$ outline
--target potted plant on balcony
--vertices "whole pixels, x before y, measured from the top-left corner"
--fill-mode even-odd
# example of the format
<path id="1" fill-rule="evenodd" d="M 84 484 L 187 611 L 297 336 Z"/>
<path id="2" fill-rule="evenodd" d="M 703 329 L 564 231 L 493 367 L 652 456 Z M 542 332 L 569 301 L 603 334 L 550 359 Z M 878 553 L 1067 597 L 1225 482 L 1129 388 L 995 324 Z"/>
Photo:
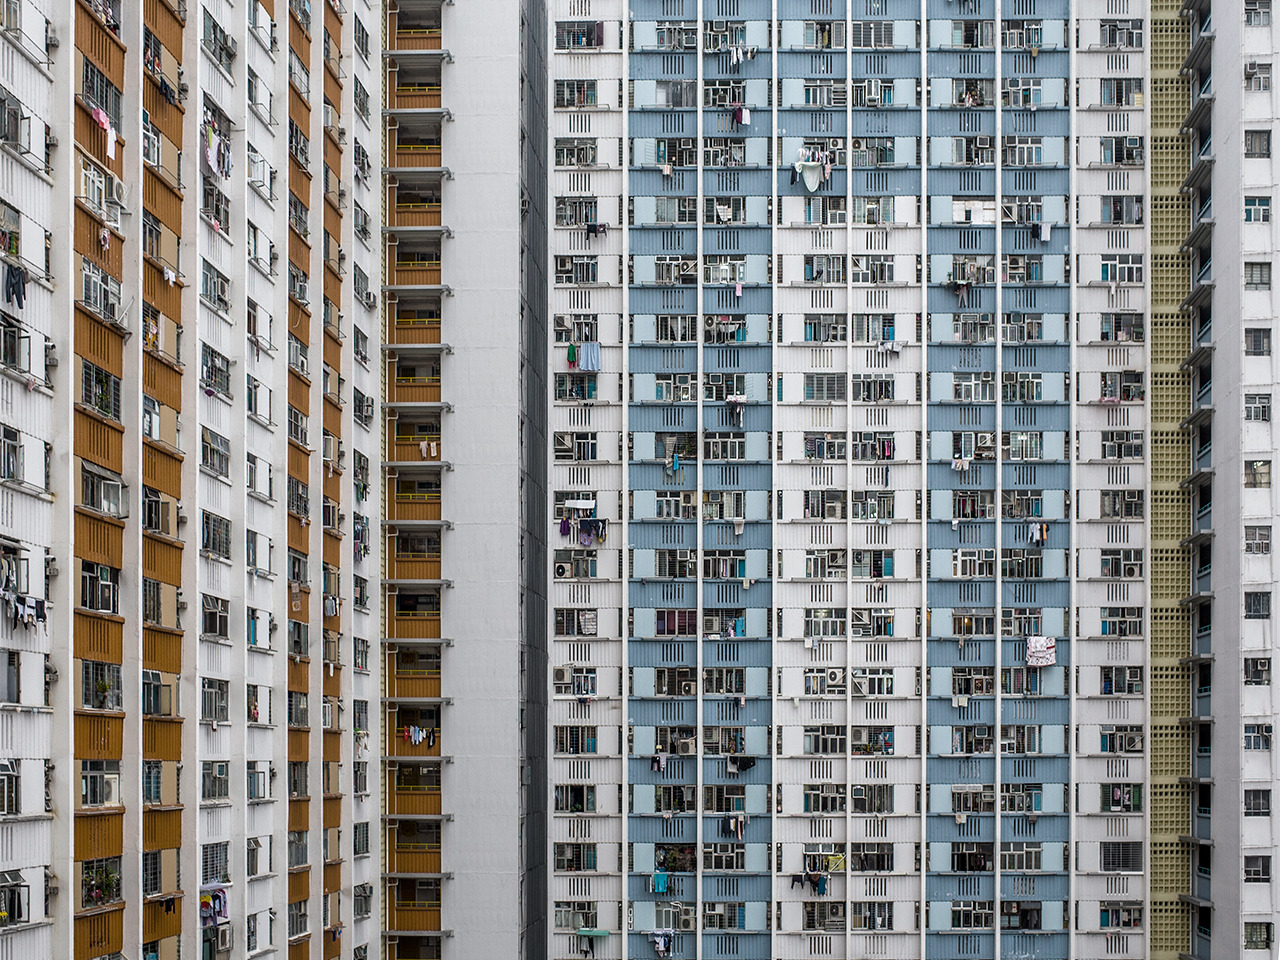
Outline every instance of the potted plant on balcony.
<path id="1" fill-rule="evenodd" d="M 98 681 L 96 685 L 97 701 L 97 706 L 100 708 L 106 707 L 111 689 L 110 683 L 107 680 L 103 679 Z"/>

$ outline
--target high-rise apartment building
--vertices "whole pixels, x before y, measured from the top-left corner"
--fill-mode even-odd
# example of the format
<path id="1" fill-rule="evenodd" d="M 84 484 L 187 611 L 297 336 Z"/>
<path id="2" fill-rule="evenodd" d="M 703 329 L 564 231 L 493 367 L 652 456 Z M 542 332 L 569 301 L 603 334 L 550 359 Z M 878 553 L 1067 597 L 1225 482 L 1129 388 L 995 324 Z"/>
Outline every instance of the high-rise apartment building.
<path id="1" fill-rule="evenodd" d="M 385 257 L 381 305 L 385 367 L 383 650 L 383 880 L 386 960 L 449 957 L 537 957 L 546 955 L 546 442 L 546 112 L 545 11 L 538 2 L 473 5 L 426 0 L 400 0 L 387 11 L 384 53 Z"/>
<path id="2" fill-rule="evenodd" d="M 1270 336 L 1270 160 L 1273 35 L 1268 0 L 1211 15 L 1211 5 L 1050 0 L 558 1 L 553 5 L 552 228 L 552 953 L 554 957 L 1171 957 L 1272 946 L 1271 850 L 1270 805 L 1269 634 L 1270 564 L 1269 474 Z M 1209 365 L 1226 351 L 1234 437 L 1209 453 Z M 1245 262 L 1210 269 L 1209 241 L 1226 228 Z M 1236 559 L 1207 565 L 1226 508 Z M 1210 610 L 1242 620 L 1221 642 L 1210 642 Z M 1207 318 L 1228 285 L 1227 321 Z"/>
<path id="3" fill-rule="evenodd" d="M 0 212 L 4 230 L 0 512 L 6 670 L 0 718 L 0 954 L 148 960 L 261 956 L 366 958 L 381 953 L 378 765 L 380 502 L 377 494 L 379 369 L 375 301 L 367 292 L 380 275 L 380 190 L 370 157 L 380 153 L 380 9 L 363 2 L 134 3 L 13 1 L 3 5 Z"/>

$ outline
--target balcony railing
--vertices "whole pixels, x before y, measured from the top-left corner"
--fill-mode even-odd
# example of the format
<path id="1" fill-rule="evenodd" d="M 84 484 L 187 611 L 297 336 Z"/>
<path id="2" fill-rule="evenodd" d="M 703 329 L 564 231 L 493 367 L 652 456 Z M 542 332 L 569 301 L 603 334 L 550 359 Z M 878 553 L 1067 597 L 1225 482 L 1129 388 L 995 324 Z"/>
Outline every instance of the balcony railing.
<path id="1" fill-rule="evenodd" d="M 397 143 L 393 152 L 391 166 L 400 168 L 437 167 L 441 166 L 441 144 L 403 144 Z"/>
<path id="2" fill-rule="evenodd" d="M 410 438 L 398 437 L 391 444 L 391 460 L 398 461 L 425 461 L 438 462 L 441 458 L 441 439 L 439 434 L 428 434 Z"/>
<path id="3" fill-rule="evenodd" d="M 440 907 L 439 901 L 398 901 L 388 907 L 388 929 L 402 933 L 409 931 L 437 931 L 441 930 Z"/>
<path id="4" fill-rule="evenodd" d="M 396 261 L 390 271 L 390 284 L 395 285 L 439 285 L 441 281 L 441 264 L 439 259 L 425 260 L 412 260 Z"/>
<path id="5" fill-rule="evenodd" d="M 441 853 L 440 844 L 422 844 L 396 844 L 391 849 L 388 866 L 388 872 L 414 874 L 436 874 L 441 872 Z"/>
<path id="6" fill-rule="evenodd" d="M 440 108 L 442 104 L 442 87 L 438 85 L 416 84 L 398 86 L 393 89 L 391 109 L 423 109 Z"/>
<path id="7" fill-rule="evenodd" d="M 442 45 L 442 32 L 440 28 L 419 28 L 408 27 L 395 29 L 392 39 L 392 50 L 406 51 L 413 50 L 440 50 Z"/>
<path id="8" fill-rule="evenodd" d="M 441 787 L 437 786 L 395 786 L 387 795 L 387 815 L 398 816 L 438 815 L 442 813 Z"/>
<path id="9" fill-rule="evenodd" d="M 435 611 L 408 611 L 392 613 L 388 616 L 386 626 L 386 636 L 390 639 L 438 639 L 441 635 L 441 624 L 440 613 Z"/>
<path id="10" fill-rule="evenodd" d="M 441 226 L 441 204 L 437 202 L 401 202 L 397 201 L 392 211 L 391 226 L 403 227 L 424 226 Z M 440 148 L 436 148 L 437 154 L 434 163 L 424 163 L 418 165 L 425 166 L 438 166 L 440 160 L 438 152 Z"/>
<path id="11" fill-rule="evenodd" d="M 397 698 L 437 698 L 441 696 L 441 675 L 439 670 L 397 670 L 388 676 L 387 696 Z"/>
<path id="12" fill-rule="evenodd" d="M 389 501 L 386 518 L 387 522 L 419 520 L 441 520 L 441 497 L 439 493 L 398 494 Z"/>
<path id="13" fill-rule="evenodd" d="M 437 376 L 428 376 L 416 377 L 397 377 L 392 383 L 390 391 L 389 401 L 395 403 L 437 403 L 441 401 L 441 378 Z"/>
<path id="14" fill-rule="evenodd" d="M 441 755 L 441 737 L 439 728 L 433 729 L 434 737 L 425 737 L 415 744 L 405 736 L 406 725 L 397 725 L 389 730 L 387 744 L 387 755 L 402 757 L 437 757 Z M 428 728 L 419 727 L 425 734 Z"/>
<path id="15" fill-rule="evenodd" d="M 396 344 L 439 344 L 441 340 L 441 321 L 439 317 L 401 317 L 398 312 L 392 319 L 389 342 Z"/>

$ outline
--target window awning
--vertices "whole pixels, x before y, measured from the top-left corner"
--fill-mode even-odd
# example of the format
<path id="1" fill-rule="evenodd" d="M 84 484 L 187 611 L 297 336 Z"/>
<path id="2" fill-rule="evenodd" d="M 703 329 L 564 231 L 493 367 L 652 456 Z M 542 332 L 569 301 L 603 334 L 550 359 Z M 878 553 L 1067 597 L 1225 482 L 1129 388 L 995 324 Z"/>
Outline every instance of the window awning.
<path id="1" fill-rule="evenodd" d="M 20 871 L 2 871 L 0 874 L 0 886 L 5 886 L 26 885 L 24 880 Z"/>
<path id="2" fill-rule="evenodd" d="M 81 459 L 81 466 L 82 470 L 96 475 L 102 478 L 116 482 L 125 485 L 125 481 L 121 475 L 109 469 L 87 460 Z"/>
<path id="3" fill-rule="evenodd" d="M 577 935 L 583 937 L 606 937 L 610 935 L 610 931 L 596 928 L 581 928 L 577 931 Z"/>
<path id="4" fill-rule="evenodd" d="M 579 500 L 568 500 L 564 502 L 564 507 L 575 509 L 594 509 L 596 505 L 596 501 L 592 499 L 581 499 Z"/>

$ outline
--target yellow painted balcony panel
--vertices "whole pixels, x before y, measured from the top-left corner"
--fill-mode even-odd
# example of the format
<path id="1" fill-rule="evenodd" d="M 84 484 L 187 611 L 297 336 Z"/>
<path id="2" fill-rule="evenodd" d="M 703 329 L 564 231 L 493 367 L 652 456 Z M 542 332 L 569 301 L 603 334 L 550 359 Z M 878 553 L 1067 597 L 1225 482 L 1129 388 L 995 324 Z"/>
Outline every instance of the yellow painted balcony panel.
<path id="1" fill-rule="evenodd" d="M 122 759 L 124 719 L 123 715 L 102 714 L 88 711 L 77 711 L 75 715 L 75 750 L 77 759 Z"/>
<path id="2" fill-rule="evenodd" d="M 396 144 L 391 160 L 390 166 L 398 168 L 433 168 L 441 166 L 441 144 Z M 436 203 L 438 218 L 438 205 Z M 403 226 L 409 224 L 397 224 Z"/>
<path id="3" fill-rule="evenodd" d="M 436 901 L 398 901 L 388 907 L 388 929 L 394 931 L 439 931 L 441 927 L 440 903 Z"/>
<path id="4" fill-rule="evenodd" d="M 413 377 L 397 377 L 390 386 L 390 402 L 411 403 L 437 403 L 441 401 L 441 378 L 437 376 L 415 376 Z"/>
<path id="5" fill-rule="evenodd" d="M 441 872 L 441 852 L 439 844 L 405 844 L 392 847 L 388 861 L 388 872 L 410 874 L 433 874 Z"/>
<path id="6" fill-rule="evenodd" d="M 436 786 L 397 786 L 387 796 L 387 814 L 393 816 L 407 816 L 440 815 L 442 811 L 441 787 Z"/>
<path id="7" fill-rule="evenodd" d="M 180 934 L 182 930 L 182 893 L 178 892 L 172 895 L 177 897 L 176 909 L 166 910 L 165 902 L 169 896 L 160 897 L 143 903 L 143 933 L 144 941 L 161 940 Z"/>
<path id="8" fill-rule="evenodd" d="M 178 761 L 182 760 L 182 719 L 164 719 L 153 717 L 145 717 L 142 725 L 143 753 L 144 759 L 152 759 Z"/>
<path id="9" fill-rule="evenodd" d="M 397 202 L 392 209 L 390 226 L 408 227 L 421 226 L 441 226 L 441 204 L 437 202 L 407 202 L 403 203 Z M 436 163 L 421 165 L 439 166 L 439 147 L 437 151 Z"/>
<path id="10" fill-rule="evenodd" d="M 439 493 L 421 493 L 419 494 L 402 494 L 389 501 L 385 519 L 389 522 L 396 521 L 429 520 L 441 520 L 441 501 Z"/>
<path id="11" fill-rule="evenodd" d="M 442 46 L 442 31 L 438 28 L 423 28 L 419 29 L 408 28 L 397 29 L 393 35 L 392 49 L 400 51 L 421 50 L 440 50 Z"/>
<path id="12" fill-rule="evenodd" d="M 397 554 L 392 557 L 389 566 L 389 578 L 400 580 L 441 580 L 441 554 L 414 554 Z"/>
<path id="13" fill-rule="evenodd" d="M 440 730 L 436 728 L 434 738 L 423 737 L 419 743 L 415 744 L 405 736 L 406 726 L 398 725 L 388 731 L 387 748 L 387 755 L 397 757 L 437 757 L 441 755 L 441 737 Z"/>
<path id="14" fill-rule="evenodd" d="M 434 260 L 404 260 L 396 261 L 390 271 L 389 285 L 410 286 L 441 285 L 441 266 L 439 258 Z"/>
<path id="15" fill-rule="evenodd" d="M 409 462 L 421 461 L 436 462 L 441 461 L 441 438 L 439 434 L 417 435 L 412 438 L 398 438 L 391 442 L 390 459 L 394 461 Z"/>
<path id="16" fill-rule="evenodd" d="M 440 613 L 429 611 L 396 612 L 388 617 L 386 636 L 390 639 L 438 639 L 441 634 Z"/>
<path id="17" fill-rule="evenodd" d="M 439 670 L 419 670 L 417 671 L 398 671 L 388 676 L 387 696 L 395 698 L 437 698 L 441 696 L 441 676 Z"/>
<path id="18" fill-rule="evenodd" d="M 440 108 L 442 104 L 442 88 L 438 85 L 413 84 L 394 87 L 391 99 L 391 109 L 425 109 Z"/>
<path id="19" fill-rule="evenodd" d="M 402 316 L 398 308 L 388 331 L 388 342 L 402 345 L 437 344 L 441 343 L 441 321 L 439 317 L 414 317 L 408 311 Z"/>

